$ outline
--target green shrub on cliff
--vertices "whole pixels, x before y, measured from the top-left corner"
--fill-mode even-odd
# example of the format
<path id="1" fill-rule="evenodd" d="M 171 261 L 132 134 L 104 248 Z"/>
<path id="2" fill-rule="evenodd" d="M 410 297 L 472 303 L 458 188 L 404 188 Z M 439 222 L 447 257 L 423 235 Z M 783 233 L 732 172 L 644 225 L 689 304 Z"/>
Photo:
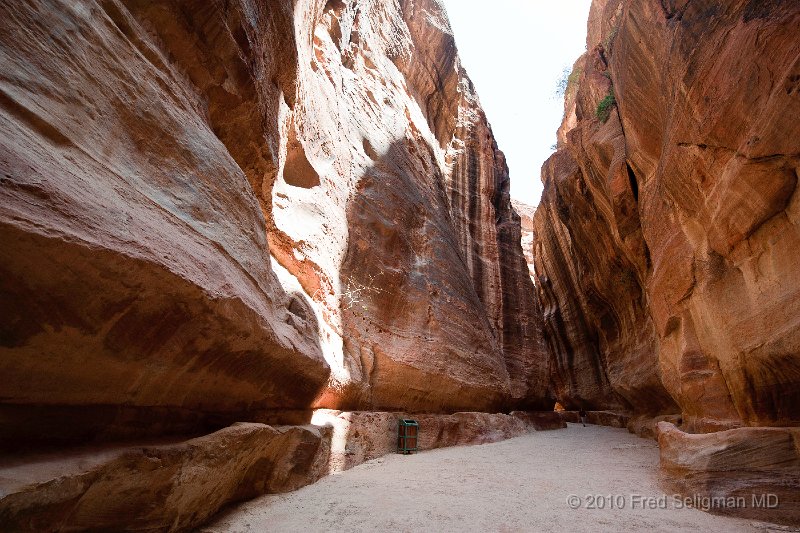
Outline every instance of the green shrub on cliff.
<path id="1" fill-rule="evenodd" d="M 602 43 L 603 47 L 606 52 L 610 54 L 612 50 L 613 44 L 618 32 L 618 26 L 615 26 L 609 34 Z"/>
<path id="2" fill-rule="evenodd" d="M 562 74 L 556 85 L 555 96 L 557 99 L 568 98 L 576 84 L 577 84 L 582 73 L 582 69 L 579 67 L 573 68 L 575 69 L 565 68 L 562 72 Z"/>
<path id="3" fill-rule="evenodd" d="M 608 118 L 609 118 L 611 113 L 611 109 L 616 105 L 615 97 L 612 89 L 606 97 L 605 96 L 598 105 L 596 111 L 596 115 L 599 120 L 603 123 L 607 122 Z"/>

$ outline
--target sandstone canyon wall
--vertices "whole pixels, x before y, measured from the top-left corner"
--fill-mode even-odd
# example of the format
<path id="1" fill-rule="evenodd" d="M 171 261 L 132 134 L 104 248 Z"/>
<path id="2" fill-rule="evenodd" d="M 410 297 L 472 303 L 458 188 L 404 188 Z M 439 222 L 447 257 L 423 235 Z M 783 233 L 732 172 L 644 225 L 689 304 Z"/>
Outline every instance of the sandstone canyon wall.
<path id="1" fill-rule="evenodd" d="M 544 195 L 535 216 L 536 273 L 556 396 L 567 407 L 627 410 L 643 416 L 678 414 L 685 430 L 702 432 L 744 426 L 788 426 L 800 424 L 800 269 L 796 260 L 800 242 L 800 200 L 796 193 L 800 155 L 800 4 L 790 1 L 594 0 L 589 22 L 587 51 L 576 63 L 567 93 L 558 150 L 543 166 Z"/>
<path id="2" fill-rule="evenodd" d="M 534 291 L 520 246 L 520 220 L 510 205 L 508 170 L 471 82 L 461 66 L 446 16 L 436 0 L 165 1 L 102 0 L 82 2 L 1 2 L 0 9 L 0 345 L 0 434 L 4 448 L 31 442 L 85 441 L 214 429 L 236 421 L 303 423 L 313 407 L 441 412 L 553 407 L 548 395 L 549 364 L 542 345 Z"/>
<path id="3" fill-rule="evenodd" d="M 520 217 L 520 225 L 522 233 L 521 240 L 522 249 L 527 263 L 530 276 L 535 284 L 535 267 L 534 244 L 534 218 L 536 207 L 531 206 L 518 201 L 512 200 L 512 204 L 515 210 Z"/>

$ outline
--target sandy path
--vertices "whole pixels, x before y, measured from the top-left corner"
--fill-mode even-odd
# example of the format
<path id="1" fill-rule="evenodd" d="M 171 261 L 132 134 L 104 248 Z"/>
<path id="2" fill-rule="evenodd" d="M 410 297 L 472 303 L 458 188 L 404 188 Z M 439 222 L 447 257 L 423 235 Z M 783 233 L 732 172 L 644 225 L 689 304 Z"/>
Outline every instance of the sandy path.
<path id="1" fill-rule="evenodd" d="M 391 455 L 371 461 L 289 494 L 265 496 L 234 508 L 202 530 L 207 532 L 276 531 L 569 531 L 761 531 L 765 530 L 751 521 L 715 516 L 690 508 L 676 509 L 669 495 L 667 509 L 631 509 L 633 495 L 663 496 L 657 477 L 658 451 L 654 441 L 637 438 L 624 430 L 571 424 L 567 430 L 540 432 L 493 444 L 440 449 L 409 456 Z M 585 497 L 579 510 L 571 510 L 566 502 L 570 493 L 584 497 L 589 494 L 622 495 L 627 508 L 620 510 L 589 510 Z"/>

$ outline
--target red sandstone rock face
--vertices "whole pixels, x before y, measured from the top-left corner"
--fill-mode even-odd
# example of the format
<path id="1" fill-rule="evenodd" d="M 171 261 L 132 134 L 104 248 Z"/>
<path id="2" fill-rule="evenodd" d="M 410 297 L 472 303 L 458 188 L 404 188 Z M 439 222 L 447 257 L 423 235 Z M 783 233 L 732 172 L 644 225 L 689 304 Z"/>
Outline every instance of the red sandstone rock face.
<path id="1" fill-rule="evenodd" d="M 574 102 L 568 101 L 561 149 L 544 166 L 545 193 L 536 216 L 538 288 L 543 309 L 546 340 L 552 352 L 557 395 L 563 404 L 626 409 L 649 415 L 682 412 L 685 427 L 702 431 L 741 425 L 791 425 L 800 422 L 800 327 L 800 277 L 795 258 L 799 243 L 797 182 L 800 163 L 800 41 L 797 37 L 800 9 L 795 2 L 661 2 L 595 1 L 589 29 L 589 52 L 580 60 L 581 74 Z M 599 103 L 613 90 L 616 100 L 605 123 L 596 116 Z"/>
<path id="2" fill-rule="evenodd" d="M 661 467 L 669 484 L 679 492 L 701 498 L 743 499 L 744 504 L 728 505 L 710 511 L 795 525 L 800 522 L 800 428 L 741 428 L 700 435 L 686 434 L 667 422 L 659 422 L 658 429 Z"/>
<path id="3" fill-rule="evenodd" d="M 508 171 L 471 83 L 460 65 L 445 15 L 436 1 L 370 2 L 148 2 L 116 0 L 69 5 L 44 3 L 5 5 L 0 13 L 0 146 L 0 299 L 0 387 L 3 445 L 51 436 L 54 419 L 72 440 L 191 430 L 308 407 L 390 407 L 436 411 L 545 405 L 549 372 L 540 341 L 533 289 L 519 244 L 520 228 L 508 198 Z"/>
<path id="4" fill-rule="evenodd" d="M 548 377 L 534 299 L 525 261 L 520 249 L 519 221 L 510 205 L 508 171 L 471 83 L 460 65 L 445 14 L 437 2 L 401 2 L 398 15 L 386 6 L 333 11 L 333 29 L 352 19 L 344 64 L 331 52 L 320 68 L 330 73 L 352 68 L 358 78 L 352 108 L 367 113 L 352 138 L 363 137 L 368 165 L 356 169 L 358 193 L 347 204 L 349 239 L 339 280 L 346 287 L 367 288 L 358 299 L 345 298 L 341 307 L 348 375 L 343 394 L 334 389 L 319 405 L 327 408 L 354 405 L 426 409 L 496 408 L 508 403 L 543 408 Z M 382 17 L 397 21 L 410 39 L 387 43 L 368 29 Z M 320 39 L 325 47 L 329 39 L 323 34 Z"/>
<path id="5" fill-rule="evenodd" d="M 301 427 L 275 428 L 261 424 L 241 423 L 199 438 L 168 445 L 138 447 L 106 452 L 106 457 L 88 455 L 77 459 L 60 457 L 37 463 L 14 465 L 7 470 L 0 501 L 0 522 L 5 530 L 30 531 L 88 530 L 93 531 L 186 531 L 208 520 L 225 504 L 263 494 L 292 491 L 315 481 L 325 475 L 330 450 L 331 428 Z"/>
<path id="6" fill-rule="evenodd" d="M 4 444 L 22 427 L 14 421 L 34 416 L 30 406 L 82 406 L 75 411 L 81 423 L 116 420 L 117 413 L 100 413 L 105 406 L 168 407 L 177 416 L 184 412 L 232 412 L 266 408 L 308 406 L 328 378 L 329 368 L 323 356 L 315 321 L 293 320 L 292 306 L 307 307 L 302 297 L 283 288 L 272 271 L 264 217 L 253 180 L 269 177 L 270 153 L 279 149 L 276 109 L 282 93 L 295 93 L 284 72 L 297 60 L 274 37 L 291 31 L 291 12 L 284 8 L 264 13 L 235 6 L 224 13 L 199 2 L 180 17 L 176 6 L 108 3 L 3 5 L 0 47 L 3 51 L 0 166 L 3 170 L 0 209 L 2 302 L 0 365 Z M 277 80 L 278 85 L 258 82 L 260 77 Z"/>

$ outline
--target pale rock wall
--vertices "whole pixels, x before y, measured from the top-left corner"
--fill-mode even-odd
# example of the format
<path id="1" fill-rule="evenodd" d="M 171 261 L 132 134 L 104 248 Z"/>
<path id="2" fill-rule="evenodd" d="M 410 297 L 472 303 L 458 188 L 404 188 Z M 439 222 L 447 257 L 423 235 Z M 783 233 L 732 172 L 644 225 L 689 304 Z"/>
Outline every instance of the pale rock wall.
<path id="1" fill-rule="evenodd" d="M 520 217 L 520 225 L 522 233 L 521 238 L 522 249 L 527 263 L 529 272 L 532 279 L 535 284 L 535 266 L 534 245 L 535 231 L 533 218 L 535 213 L 536 207 L 530 206 L 521 202 L 512 200 L 513 207 Z"/>

